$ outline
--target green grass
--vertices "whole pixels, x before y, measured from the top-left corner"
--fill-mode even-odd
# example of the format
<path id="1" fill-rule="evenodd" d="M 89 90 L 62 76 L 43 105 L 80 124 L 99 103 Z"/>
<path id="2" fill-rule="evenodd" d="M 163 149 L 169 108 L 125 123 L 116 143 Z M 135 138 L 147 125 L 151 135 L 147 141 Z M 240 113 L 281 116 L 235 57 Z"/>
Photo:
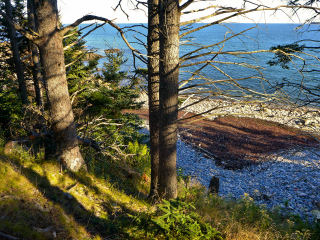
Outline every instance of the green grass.
<path id="1" fill-rule="evenodd" d="M 183 179 L 188 179 L 179 173 L 179 197 L 177 201 L 163 203 L 157 206 L 151 205 L 147 198 L 150 182 L 141 176 L 150 174 L 149 158 L 145 148 L 134 143 L 130 151 L 137 151 L 140 147 L 144 152 L 135 159 L 131 158 L 115 161 L 105 156 L 99 156 L 99 160 L 95 159 L 90 151 L 84 153 L 89 166 L 89 172 L 70 173 L 61 169 L 57 162 L 51 159 L 35 158 L 23 149 L 5 157 L 0 151 L 0 232 L 21 239 L 194 239 L 251 239 L 320 239 L 319 226 L 308 225 L 296 216 L 292 215 L 284 215 L 276 210 L 272 212 L 264 207 L 255 205 L 248 195 L 237 201 L 227 200 L 217 196 L 207 194 L 205 188 L 195 182 L 185 185 Z"/>

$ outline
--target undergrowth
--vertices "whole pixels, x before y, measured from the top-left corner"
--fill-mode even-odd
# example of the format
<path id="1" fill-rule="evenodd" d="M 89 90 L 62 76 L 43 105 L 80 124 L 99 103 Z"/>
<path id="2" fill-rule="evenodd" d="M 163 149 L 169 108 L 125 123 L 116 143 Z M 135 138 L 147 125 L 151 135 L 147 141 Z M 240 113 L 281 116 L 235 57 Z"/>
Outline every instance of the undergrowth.
<path id="1" fill-rule="evenodd" d="M 305 223 L 297 216 L 289 214 L 285 215 L 278 209 L 271 211 L 265 207 L 256 205 L 248 194 L 237 200 L 229 200 L 207 193 L 204 187 L 180 173 L 179 178 L 179 196 L 177 200 L 164 201 L 157 205 L 151 205 L 147 198 L 150 183 L 149 160 L 148 150 L 145 145 L 132 141 L 127 149 L 126 158 L 121 162 L 114 161 L 110 158 L 101 156 L 99 160 L 90 157 L 90 151 L 84 153 L 88 162 L 89 168 L 88 172 L 71 173 L 62 169 L 55 160 L 43 158 L 41 154 L 33 155 L 23 147 L 8 155 L 0 154 L 0 233 L 20 239 L 195 239 L 319 239 L 319 226 Z M 5 142 L 1 140 L 2 147 Z"/>

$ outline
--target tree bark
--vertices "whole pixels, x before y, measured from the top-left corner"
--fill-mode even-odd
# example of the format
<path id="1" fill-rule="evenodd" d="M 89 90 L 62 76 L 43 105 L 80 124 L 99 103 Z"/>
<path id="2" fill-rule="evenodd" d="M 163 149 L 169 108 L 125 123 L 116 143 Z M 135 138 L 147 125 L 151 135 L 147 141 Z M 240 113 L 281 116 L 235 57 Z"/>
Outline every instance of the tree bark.
<path id="1" fill-rule="evenodd" d="M 159 0 L 148 0 L 148 36 L 147 40 L 148 44 L 148 90 L 149 112 L 150 139 L 151 165 L 151 184 L 149 198 L 158 198 L 158 183 L 159 161 L 159 80 L 160 82 L 159 75 L 159 17 L 158 10 Z"/>
<path id="2" fill-rule="evenodd" d="M 30 41 L 31 50 L 32 54 L 33 66 L 33 70 L 32 68 L 33 74 L 34 84 L 36 96 L 36 103 L 39 108 L 42 112 L 44 111 L 43 100 L 43 94 L 41 78 L 40 61 L 39 53 L 38 48 L 34 43 Z M 35 18 L 34 13 L 33 4 L 31 0 L 28 0 L 27 3 L 28 21 L 28 25 L 31 30 L 35 32 L 36 31 Z"/>
<path id="3" fill-rule="evenodd" d="M 74 117 L 72 109 L 69 95 L 65 69 L 63 45 L 62 43 L 63 37 L 59 29 L 57 2 L 56 0 L 33 0 L 35 16 L 38 22 L 38 27 L 37 32 L 39 36 L 36 42 L 39 48 L 43 69 L 43 73 L 45 81 L 45 87 L 47 95 L 51 122 L 57 144 L 57 150 L 58 160 L 68 169 L 74 172 L 78 171 L 85 163 L 82 157 L 78 146 L 77 135 L 74 121 Z"/>
<path id="4" fill-rule="evenodd" d="M 177 128 L 178 105 L 179 69 L 179 25 L 180 19 L 179 4 L 179 0 L 164 0 L 161 2 L 160 13 L 160 77 L 160 137 L 159 182 L 159 197 L 169 199 L 177 197 L 177 183 L 176 160 Z"/>
<path id="5" fill-rule="evenodd" d="M 21 99 L 23 103 L 24 104 L 28 104 L 28 101 L 26 83 L 24 78 L 24 74 L 21 61 L 20 56 L 16 35 L 15 29 L 9 24 L 8 25 L 8 33 L 11 45 L 11 49 L 13 54 L 13 59 L 14 63 L 19 85 L 19 91 Z M 11 20 L 12 18 L 12 6 L 10 0 L 5 0 L 5 6 L 6 14 Z"/>

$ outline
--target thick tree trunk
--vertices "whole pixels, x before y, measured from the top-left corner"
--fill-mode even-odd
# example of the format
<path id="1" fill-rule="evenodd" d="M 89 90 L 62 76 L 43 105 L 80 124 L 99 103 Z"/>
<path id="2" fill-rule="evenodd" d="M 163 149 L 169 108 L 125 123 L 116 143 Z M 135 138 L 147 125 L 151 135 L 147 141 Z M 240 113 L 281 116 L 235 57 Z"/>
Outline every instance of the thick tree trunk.
<path id="1" fill-rule="evenodd" d="M 10 39 L 12 54 L 13 52 L 13 58 L 16 71 L 19 85 L 19 91 L 21 99 L 23 103 L 24 104 L 28 104 L 28 101 L 26 83 L 24 78 L 24 74 L 20 57 L 16 35 L 15 29 L 9 24 L 8 25 L 8 34 Z M 5 6 L 6 14 L 11 20 L 12 18 L 12 6 L 10 0 L 5 0 Z"/>
<path id="2" fill-rule="evenodd" d="M 179 0 L 163 0 L 160 12 L 160 77 L 160 148 L 159 171 L 159 197 L 168 199 L 177 197 L 177 184 L 176 161 L 177 128 L 178 105 L 179 69 L 179 25 L 180 19 L 179 4 Z"/>
<path id="3" fill-rule="evenodd" d="M 158 198 L 158 182 L 159 160 L 159 80 L 160 82 L 159 73 L 159 31 L 158 27 L 159 23 L 159 16 L 158 12 L 159 6 L 159 0 L 149 0 L 148 3 L 148 65 L 148 89 L 149 111 L 150 140 L 151 162 L 151 184 L 149 197 L 154 198 Z"/>
<path id="4" fill-rule="evenodd" d="M 63 36 L 59 33 L 57 4 L 56 0 L 33 0 L 34 11 L 38 24 L 37 34 L 39 34 L 39 38 L 36 42 L 39 48 L 42 63 L 45 82 L 45 87 L 47 95 L 52 126 L 55 136 L 57 144 L 57 150 L 58 158 L 63 165 L 68 169 L 75 172 L 85 165 L 84 161 L 79 150 L 73 112 L 72 109 L 69 95 L 65 69 L 63 45 L 62 42 Z"/>
<path id="5" fill-rule="evenodd" d="M 44 111 L 43 102 L 43 94 L 41 78 L 40 64 L 40 60 L 38 48 L 33 42 L 30 42 L 32 55 L 33 65 L 33 74 L 34 84 L 36 96 L 36 103 L 38 107 L 39 107 L 41 111 Z M 31 30 L 35 32 L 36 30 L 34 13 L 33 4 L 31 0 L 28 0 L 27 3 L 28 21 L 28 25 Z"/>

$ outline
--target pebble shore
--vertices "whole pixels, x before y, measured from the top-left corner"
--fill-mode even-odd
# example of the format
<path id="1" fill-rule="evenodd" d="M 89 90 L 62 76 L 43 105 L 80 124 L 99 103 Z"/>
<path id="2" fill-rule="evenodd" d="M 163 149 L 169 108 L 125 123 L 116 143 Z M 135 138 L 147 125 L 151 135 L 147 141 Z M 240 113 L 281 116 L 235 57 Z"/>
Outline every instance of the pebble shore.
<path id="1" fill-rule="evenodd" d="M 205 186 L 209 187 L 210 179 L 214 176 L 219 177 L 220 181 L 219 195 L 224 197 L 238 199 L 243 196 L 246 195 L 259 204 L 263 204 L 271 209 L 280 207 L 284 211 L 289 211 L 300 215 L 301 217 L 312 221 L 316 218 L 320 218 L 320 151 L 316 148 L 299 148 L 284 152 L 273 153 L 268 157 L 268 161 L 239 170 L 228 170 L 215 165 L 214 160 L 206 158 L 202 153 L 183 141 L 179 140 L 177 148 L 177 167 L 182 169 L 184 174 L 190 176 Z M 270 104 L 244 104 L 219 100 L 206 100 L 198 104 L 185 108 L 184 111 L 195 113 L 201 113 L 216 108 L 215 110 L 207 113 L 208 119 L 214 119 L 219 116 L 232 115 L 251 117 L 277 122 L 313 133 L 320 134 L 320 110 L 308 108 L 300 109 L 290 109 L 287 107 L 273 106 Z M 181 107 L 196 102 L 198 98 L 186 98 Z"/>
<path id="2" fill-rule="evenodd" d="M 198 97 L 183 97 L 183 102 L 180 107 L 185 112 L 190 112 L 196 114 L 206 113 L 202 115 L 207 117 L 207 119 L 213 120 L 219 117 L 231 115 L 242 117 L 250 117 L 275 122 L 300 129 L 313 134 L 320 134 L 320 109 L 314 108 L 287 106 L 289 105 L 278 105 L 270 103 L 245 103 L 238 101 L 230 101 L 219 99 L 207 99 L 196 104 L 193 104 L 200 100 Z M 142 93 L 137 101 L 144 102 L 143 108 L 148 108 L 148 98 L 146 94 Z"/>

